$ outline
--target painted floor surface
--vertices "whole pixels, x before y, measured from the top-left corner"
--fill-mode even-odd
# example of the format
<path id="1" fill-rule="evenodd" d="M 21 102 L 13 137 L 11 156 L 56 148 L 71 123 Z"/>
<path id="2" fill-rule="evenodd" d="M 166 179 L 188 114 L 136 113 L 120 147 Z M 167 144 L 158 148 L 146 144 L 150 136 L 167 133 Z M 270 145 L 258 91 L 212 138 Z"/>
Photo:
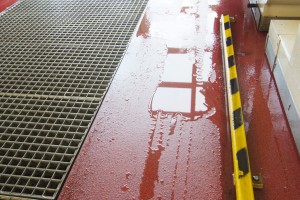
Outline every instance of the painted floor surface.
<path id="1" fill-rule="evenodd" d="M 0 0 L 0 12 L 4 11 L 5 10 L 9 7 L 16 3 L 18 1 L 16 0 Z"/>
<path id="2" fill-rule="evenodd" d="M 269 67 L 264 52 L 265 33 L 257 32 L 251 11 L 247 7 L 247 1 L 229 0 L 150 0 L 144 16 L 132 40 L 77 159 L 61 192 L 59 199 L 216 199 L 235 199 L 235 191 L 232 182 L 232 166 L 230 138 L 227 126 L 225 95 L 219 32 L 219 19 L 222 13 L 235 17 L 236 22 L 232 24 L 233 38 L 246 126 L 251 169 L 253 173 L 261 173 L 264 180 L 264 190 L 255 190 L 255 199 L 300 199 L 300 166 L 299 157 L 284 113 L 280 101 L 274 80 L 270 73 Z"/>

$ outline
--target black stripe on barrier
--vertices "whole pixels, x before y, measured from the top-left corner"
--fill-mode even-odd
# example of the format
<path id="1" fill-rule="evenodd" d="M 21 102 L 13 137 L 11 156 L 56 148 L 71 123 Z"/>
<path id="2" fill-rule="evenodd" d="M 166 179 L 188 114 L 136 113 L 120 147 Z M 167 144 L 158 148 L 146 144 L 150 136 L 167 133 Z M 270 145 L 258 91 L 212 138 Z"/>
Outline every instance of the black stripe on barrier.
<path id="1" fill-rule="evenodd" d="M 236 155 L 238 162 L 239 171 L 242 171 L 243 173 L 244 174 L 239 174 L 239 178 L 241 178 L 245 176 L 249 173 L 249 169 L 248 156 L 247 150 L 248 149 L 244 148 L 238 151 Z"/>
<path id="2" fill-rule="evenodd" d="M 228 57 L 228 63 L 229 67 L 231 67 L 235 65 L 235 63 L 234 56 L 232 55 Z"/>
<path id="3" fill-rule="evenodd" d="M 237 78 L 233 78 L 235 79 L 231 79 L 230 82 L 231 90 L 231 94 L 234 94 L 239 91 L 238 81 Z"/>
<path id="4" fill-rule="evenodd" d="M 231 45 L 232 45 L 232 41 L 231 37 L 227 37 L 226 40 L 226 45 L 227 47 Z"/>
<path id="5" fill-rule="evenodd" d="M 225 30 L 230 29 L 230 23 L 229 22 L 225 22 L 224 25 Z"/>
<path id="6" fill-rule="evenodd" d="M 242 112 L 241 108 L 237 108 L 239 109 L 233 111 L 234 129 L 236 129 L 240 127 L 243 123 L 242 116 Z"/>

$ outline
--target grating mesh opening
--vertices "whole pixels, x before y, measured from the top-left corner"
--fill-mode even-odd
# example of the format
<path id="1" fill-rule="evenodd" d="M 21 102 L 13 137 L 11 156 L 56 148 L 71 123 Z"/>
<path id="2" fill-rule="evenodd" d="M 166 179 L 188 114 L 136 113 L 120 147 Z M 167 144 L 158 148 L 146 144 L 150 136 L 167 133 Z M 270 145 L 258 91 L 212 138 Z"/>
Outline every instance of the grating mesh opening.
<path id="1" fill-rule="evenodd" d="M 4 196 L 43 199 L 55 199 L 86 135 L 102 99 L 123 55 L 135 27 L 146 5 L 148 0 L 22 0 L 17 6 L 0 16 L 0 122 L 0 199 Z"/>

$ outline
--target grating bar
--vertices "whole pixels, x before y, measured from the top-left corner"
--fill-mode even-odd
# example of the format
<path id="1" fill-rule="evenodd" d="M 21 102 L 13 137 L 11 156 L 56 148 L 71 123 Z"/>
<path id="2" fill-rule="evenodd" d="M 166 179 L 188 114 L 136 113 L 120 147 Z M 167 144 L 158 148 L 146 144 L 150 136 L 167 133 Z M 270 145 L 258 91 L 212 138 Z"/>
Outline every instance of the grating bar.
<path id="1" fill-rule="evenodd" d="M 56 199 L 56 198 L 89 129 L 106 91 L 124 54 L 131 36 L 146 6 L 147 0 L 21 0 L 17 6 L 0 15 L 0 149 L 0 198 Z"/>

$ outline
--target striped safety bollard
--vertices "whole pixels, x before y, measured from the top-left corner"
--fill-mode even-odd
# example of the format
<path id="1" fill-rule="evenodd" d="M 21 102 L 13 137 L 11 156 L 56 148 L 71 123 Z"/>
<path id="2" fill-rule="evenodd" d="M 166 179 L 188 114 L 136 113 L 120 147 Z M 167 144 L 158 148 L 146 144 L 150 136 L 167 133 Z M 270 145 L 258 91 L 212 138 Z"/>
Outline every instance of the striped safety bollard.
<path id="1" fill-rule="evenodd" d="M 234 53 L 229 15 L 222 15 L 220 21 L 220 25 L 221 39 L 223 55 L 223 62 L 225 73 L 227 95 L 228 107 L 228 111 L 230 122 L 230 127 L 232 146 L 233 161 L 234 171 L 234 179 L 236 190 L 236 199 L 241 200 L 255 199 L 254 198 L 253 186 L 247 147 L 246 137 L 244 124 L 242 111 L 242 107 L 238 82 Z"/>

